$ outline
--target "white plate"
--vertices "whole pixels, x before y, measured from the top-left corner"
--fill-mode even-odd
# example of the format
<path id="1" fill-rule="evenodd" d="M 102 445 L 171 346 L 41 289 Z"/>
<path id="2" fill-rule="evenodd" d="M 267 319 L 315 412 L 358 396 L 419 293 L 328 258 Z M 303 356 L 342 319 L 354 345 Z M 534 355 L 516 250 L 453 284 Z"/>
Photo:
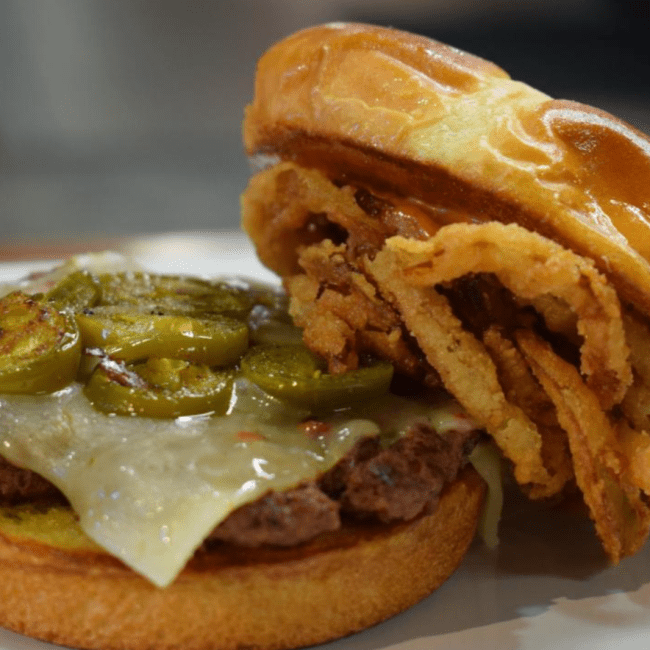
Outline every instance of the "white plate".
<path id="1" fill-rule="evenodd" d="M 625 559 L 618 567 L 608 567 L 589 522 L 570 511 L 534 506 L 511 494 L 507 504 L 500 532 L 501 544 L 495 552 L 490 551 L 477 541 L 454 576 L 431 596 L 410 610 L 362 633 L 322 646 L 318 650 L 534 650 L 603 650 L 607 649 L 646 650 L 650 647 L 650 550 L 648 546 L 634 557 Z M 152 271 L 217 276 L 240 275 L 273 282 L 273 277 L 257 260 L 248 241 L 240 233 L 179 233 L 133 242 L 127 250 Z M 59 646 L 35 641 L 0 629 L 0 650 L 51 650 Z M 52 262 L 0 264 L 0 281 L 10 281 L 36 269 L 48 268 Z"/>

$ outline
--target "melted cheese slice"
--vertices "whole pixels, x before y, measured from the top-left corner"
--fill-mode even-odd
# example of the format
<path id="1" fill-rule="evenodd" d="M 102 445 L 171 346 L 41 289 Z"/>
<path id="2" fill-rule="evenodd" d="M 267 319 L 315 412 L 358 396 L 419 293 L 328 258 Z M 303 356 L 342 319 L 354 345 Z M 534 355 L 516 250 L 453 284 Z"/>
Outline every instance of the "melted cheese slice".
<path id="1" fill-rule="evenodd" d="M 105 549 L 161 588 L 171 583 L 206 536 L 234 509 L 257 498 L 269 490 L 288 489 L 329 469 L 348 452 L 360 437 L 382 434 L 389 440 L 404 433 L 415 421 L 425 421 L 440 431 L 471 426 L 455 405 L 433 406 L 392 397 L 382 400 L 382 407 L 371 416 L 365 413 L 332 421 L 329 433 L 314 439 L 297 426 L 303 413 L 277 415 L 271 402 L 262 405 L 256 418 L 250 414 L 251 386 L 238 388 L 244 408 L 235 400 L 228 417 L 190 417 L 168 420 L 108 416 L 93 410 L 77 384 L 55 394 L 43 396 L 1 396 L 0 401 L 0 453 L 14 464 L 31 469 L 55 484 L 68 498 L 86 534 Z"/>
<path id="2" fill-rule="evenodd" d="M 327 439 L 310 439 L 294 426 L 280 426 L 256 422 L 249 416 L 236 414 L 220 418 L 197 417 L 161 420 L 107 416 L 92 409 L 77 384 L 49 397 L 8 396 L 0 401 L 0 442 L 3 456 L 15 464 L 32 469 L 52 482 L 67 496 L 85 532 L 100 545 L 160 587 L 171 582 L 209 532 L 235 508 L 257 498 L 270 489 L 286 489 L 331 467 L 354 443 L 359 436 L 378 434 L 377 425 L 367 420 L 342 423 Z M 240 434 L 254 432 L 261 440 L 249 440 L 254 436 Z"/>

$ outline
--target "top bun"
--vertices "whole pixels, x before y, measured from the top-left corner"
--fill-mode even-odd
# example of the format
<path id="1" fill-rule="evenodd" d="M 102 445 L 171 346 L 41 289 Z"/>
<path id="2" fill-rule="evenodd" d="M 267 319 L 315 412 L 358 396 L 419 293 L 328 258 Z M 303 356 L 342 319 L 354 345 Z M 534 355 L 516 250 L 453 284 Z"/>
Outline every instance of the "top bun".
<path id="1" fill-rule="evenodd" d="M 510 79 L 506 72 L 491 63 L 429 39 L 404 32 L 367 25 L 333 23 L 301 31 L 270 48 L 259 61 L 254 100 L 245 113 L 244 140 L 249 155 L 290 160 L 325 173 L 330 179 L 365 187 L 382 196 L 423 206 L 441 223 L 461 220 L 513 222 L 550 238 L 594 260 L 599 269 L 609 277 L 624 302 L 631 302 L 650 316 L 650 139 L 629 125 L 600 110 L 572 102 L 555 100 L 527 85 Z"/>

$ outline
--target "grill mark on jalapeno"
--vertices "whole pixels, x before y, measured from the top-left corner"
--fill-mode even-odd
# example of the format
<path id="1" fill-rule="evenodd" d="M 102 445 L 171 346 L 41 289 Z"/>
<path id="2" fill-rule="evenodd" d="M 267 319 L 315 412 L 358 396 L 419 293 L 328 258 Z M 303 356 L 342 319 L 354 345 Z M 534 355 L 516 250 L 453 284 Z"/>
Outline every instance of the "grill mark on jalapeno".
<path id="1" fill-rule="evenodd" d="M 0 392 L 50 392 L 63 387 L 77 378 L 86 384 L 84 391 L 97 410 L 117 414 L 169 418 L 206 412 L 225 413 L 231 398 L 233 381 L 239 372 L 269 395 L 282 401 L 289 407 L 308 409 L 312 413 L 327 412 L 387 393 L 394 372 L 390 364 L 377 361 L 345 375 L 328 375 L 322 360 L 299 343 L 300 331 L 292 323 L 286 310 L 287 296 L 259 285 L 235 286 L 192 278 L 128 272 L 95 276 L 85 271 L 75 271 L 61 280 L 48 294 L 30 298 L 23 296 L 21 305 L 38 303 L 40 309 L 31 314 L 33 321 L 51 324 L 50 330 L 41 324 L 42 347 L 38 345 L 39 337 L 25 331 L 24 338 L 32 343 L 30 362 L 21 376 L 15 350 L 7 364 L 21 380 L 20 388 L 12 390 L 4 384 L 0 362 Z M 57 347 L 53 331 L 67 341 L 62 349 L 75 351 L 56 365 L 50 349 Z M 5 332 L 0 329 L 0 345 L 8 340 Z M 74 347 L 67 344 L 71 336 L 76 337 Z M 33 380 L 34 370 L 45 379 Z"/>
<path id="2" fill-rule="evenodd" d="M 303 345 L 262 345 L 252 347 L 243 357 L 241 363 L 241 372 L 249 380 L 274 397 L 296 405 L 305 407 L 316 413 L 350 406 L 358 402 L 378 397 L 387 392 L 391 383 L 393 372 L 392 364 L 382 361 L 371 361 L 367 366 L 338 375 L 331 375 L 326 372 L 324 362 Z"/>
<path id="3" fill-rule="evenodd" d="M 238 318 L 245 318 L 253 305 L 253 299 L 246 291 L 223 282 L 212 282 L 196 278 L 153 274 L 141 272 L 126 272 L 113 274 L 102 274 L 98 276 L 98 282 L 101 289 L 100 305 L 130 305 L 136 307 L 143 302 L 151 303 L 168 313 L 177 310 L 184 313 L 193 310 L 197 313 L 202 312 L 211 312 Z"/>
<path id="4" fill-rule="evenodd" d="M 59 310 L 66 309 L 76 312 L 92 307 L 100 301 L 101 291 L 100 286 L 92 275 L 87 271 L 80 270 L 72 273 L 66 276 L 51 289 L 46 295 L 47 300 L 54 304 Z"/>
<path id="5" fill-rule="evenodd" d="M 231 369 L 215 371 L 204 365 L 192 364 L 181 360 L 154 358 L 139 364 L 125 364 L 106 357 L 101 360 L 84 389 L 84 393 L 96 409 L 111 414 L 160 418 L 173 418 L 204 413 L 224 414 L 229 404 L 235 370 Z"/>
<path id="6" fill-rule="evenodd" d="M 112 357 L 127 361 L 133 361 L 150 357 L 165 357 L 181 359 L 211 366 L 223 366 L 235 363 L 248 348 L 248 327 L 244 322 L 222 315 L 214 315 L 210 318 L 196 318 L 184 315 L 150 314 L 133 311 L 105 312 L 99 307 L 85 313 L 78 314 L 77 318 L 84 347 L 100 348 Z"/>
<path id="7" fill-rule="evenodd" d="M 61 389 L 74 380 L 81 356 L 81 343 L 78 329 L 73 316 L 58 311 L 40 295 L 28 296 L 21 292 L 13 292 L 0 300 L 0 393 L 51 393 Z"/>

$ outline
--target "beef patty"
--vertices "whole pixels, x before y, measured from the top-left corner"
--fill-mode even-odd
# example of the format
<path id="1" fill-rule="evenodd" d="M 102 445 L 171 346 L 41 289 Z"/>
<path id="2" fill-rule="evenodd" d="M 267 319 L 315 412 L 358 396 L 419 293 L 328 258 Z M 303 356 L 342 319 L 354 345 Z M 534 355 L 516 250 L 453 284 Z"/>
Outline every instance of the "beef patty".
<path id="1" fill-rule="evenodd" d="M 282 492 L 270 491 L 255 501 L 238 508 L 213 530 L 206 540 L 207 544 L 220 541 L 251 547 L 267 544 L 283 546 L 292 546 L 308 540 L 321 533 L 337 530 L 346 518 L 391 522 L 411 519 L 421 513 L 433 511 L 444 485 L 453 479 L 466 463 L 468 454 L 476 443 L 479 435 L 477 431 L 450 431 L 441 436 L 428 426 L 421 424 L 415 426 L 405 435 L 385 449 L 377 438 L 365 438 L 358 441 L 351 451 L 332 468 L 317 478 Z M 65 498 L 56 487 L 35 473 L 15 466 L 0 456 L 0 504 L 64 502 Z"/>

